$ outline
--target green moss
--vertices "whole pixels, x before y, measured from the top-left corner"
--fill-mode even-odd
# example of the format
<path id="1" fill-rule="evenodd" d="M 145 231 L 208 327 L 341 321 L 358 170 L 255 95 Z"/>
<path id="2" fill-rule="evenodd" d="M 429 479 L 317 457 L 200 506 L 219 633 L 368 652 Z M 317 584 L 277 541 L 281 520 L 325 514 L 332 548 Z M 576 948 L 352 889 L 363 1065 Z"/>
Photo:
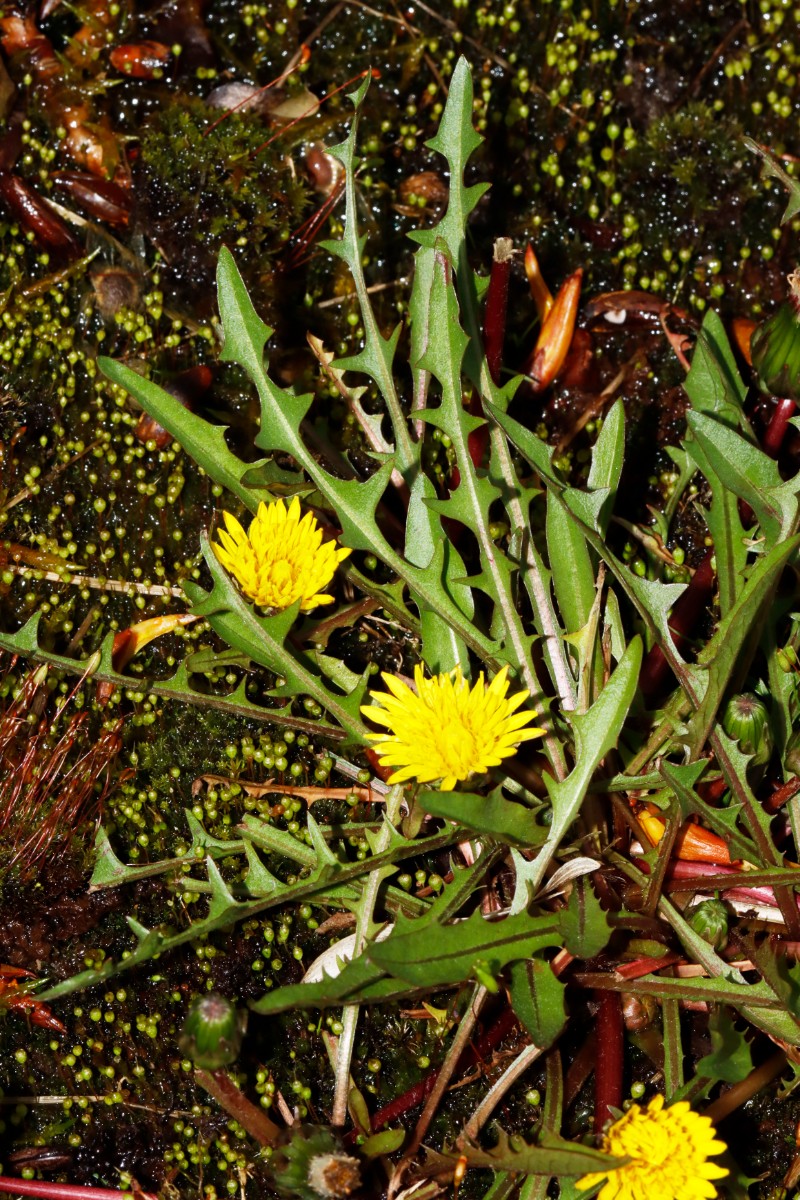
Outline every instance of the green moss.
<path id="1" fill-rule="evenodd" d="M 141 159 L 137 171 L 146 215 L 160 229 L 168 229 L 171 241 L 177 236 L 203 244 L 215 259 L 221 245 L 247 247 L 247 256 L 263 272 L 269 259 L 282 248 L 290 232 L 298 225 L 309 202 L 309 187 L 288 168 L 279 139 L 266 147 L 275 130 L 251 114 L 233 113 L 225 115 L 197 100 L 183 98 L 160 110 L 150 119 L 141 142 Z"/>

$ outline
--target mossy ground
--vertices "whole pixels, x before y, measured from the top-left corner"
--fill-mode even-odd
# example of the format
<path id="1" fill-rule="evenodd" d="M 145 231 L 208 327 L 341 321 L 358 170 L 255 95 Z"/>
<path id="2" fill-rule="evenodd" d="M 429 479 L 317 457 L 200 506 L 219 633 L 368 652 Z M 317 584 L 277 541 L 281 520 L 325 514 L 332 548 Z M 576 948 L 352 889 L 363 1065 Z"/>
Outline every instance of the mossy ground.
<path id="1" fill-rule="evenodd" d="M 239 372 L 219 367 L 212 273 L 220 245 L 232 247 L 261 312 L 276 328 L 271 361 L 280 379 L 314 387 L 316 445 L 329 456 L 363 450 L 335 390 L 319 381 L 304 338 L 309 329 L 340 355 L 356 351 L 363 333 L 347 280 L 332 259 L 296 232 L 323 202 L 315 146 L 341 139 L 351 110 L 341 91 L 322 101 L 317 113 L 287 130 L 245 111 L 218 125 L 203 99 L 224 82 L 267 84 L 307 41 L 309 59 L 282 87 L 289 98 L 305 87 L 319 98 L 370 68 L 378 69 L 361 132 L 360 219 L 368 236 L 369 280 L 386 323 L 404 315 L 412 247 L 404 235 L 436 212 L 441 160 L 424 145 L 436 127 L 456 55 L 466 54 L 475 72 L 475 123 L 485 137 L 474 174 L 493 183 L 471 226 L 474 264 L 487 271 L 494 237 L 533 240 L 551 287 L 581 265 L 585 296 L 631 287 L 657 293 L 695 317 L 712 305 L 728 318 L 769 312 L 795 263 L 798 223 L 780 228 L 782 201 L 738 141 L 742 132 L 789 156 L 796 151 L 798 9 L 776 0 L 742 4 L 454 2 L 437 16 L 422 6 L 402 16 L 395 6 L 288 2 L 178 4 L 179 20 L 143 5 L 92 3 L 58 6 L 42 27 L 60 57 L 65 85 L 83 96 L 131 166 L 132 213 L 126 230 L 93 219 L 76 229 L 85 259 L 63 262 L 9 212 L 0 212 L 0 450 L 0 626 L 12 632 L 38 611 L 42 647 L 84 658 L 112 631 L 181 606 L 171 589 L 202 574 L 197 538 L 222 498 L 179 449 L 136 432 L 140 416 L 127 395 L 98 376 L 97 352 L 124 359 L 163 383 L 208 363 L 214 380 L 194 402 L 202 414 L 228 424 L 239 453 L 251 440 L 256 408 Z M 328 911 L 305 905 L 203 942 L 103 987 L 53 1004 L 63 1037 L 9 1012 L 0 1023 L 0 1084 L 4 1092 L 0 1160 L 13 1172 L 15 1150 L 38 1145 L 63 1150 L 62 1178 L 114 1186 L 129 1171 L 142 1185 L 182 1196 L 243 1195 L 246 1177 L 267 1197 L 265 1167 L 248 1138 L 198 1090 L 176 1043 L 190 996 L 212 986 L 244 1002 L 296 977 L 330 939 L 316 932 Z M 211 835 L 225 838 L 247 810 L 298 829 L 299 802 L 249 798 L 237 778 L 342 785 L 321 738 L 201 706 L 183 707 L 154 696 L 144 680 L 168 675 L 185 656 L 213 643 L 203 622 L 159 640 L 130 665 L 131 686 L 99 706 L 93 686 L 52 671 L 32 724 L 53 721 L 53 740 L 75 710 L 86 710 L 95 736 L 121 718 L 123 743 L 102 819 L 120 859 L 138 864 L 183 853 L 189 843 L 183 808 L 191 808 Z M 167 876 L 87 897 L 93 828 L 86 823 L 58 837 L 50 862 L 32 872 L 20 863 L 3 876 L 0 958 L 56 980 L 124 951 L 131 941 L 126 915 L 148 925 L 185 926 L 205 900 Z M 626 482 L 632 520 L 668 496 L 675 469 L 665 450 L 682 436 L 681 371 L 656 322 L 633 321 L 593 331 L 601 383 L 625 366 L 632 442 L 651 451 Z M 335 1014 L 252 1021 L 237 1076 L 251 1098 L 269 1107 L 276 1090 L 312 1120 L 325 1121 L 333 1087 L 320 1032 L 337 1026 Z M 402 1092 L 442 1055 L 443 1040 L 433 1020 L 367 1012 L 353 1059 L 356 1080 L 377 1107 Z M 40 83 L 24 51 L 7 62 L 17 90 L 6 111 L 25 118 L 17 171 L 32 187 L 74 212 L 81 207 L 51 176 L 72 166 L 62 148 L 65 95 Z M 352 662 L 401 663 L 406 650 L 389 626 L 365 618 L 330 644 Z M 183 48 L 154 79 L 124 77 L 109 64 L 109 49 L 146 38 Z M 774 1122 L 768 1151 L 747 1169 L 768 1171 L 763 1196 L 789 1164 L 794 1107 L 752 1113 L 755 1130 Z M 514 280 L 507 363 L 518 367 L 532 346 L 534 314 L 520 267 Z M 525 420 L 568 430 L 585 398 L 564 390 Z M 436 1136 L 454 1130 L 492 1074 L 493 1062 L 443 1108 Z M 540 1116 L 535 1075 L 514 1096 L 502 1121 L 524 1133 Z M 196 677 L 208 694 L 223 694 L 244 677 L 235 662 Z M 102 14 L 97 54 L 69 57 L 74 37 Z M 320 805 L 320 820 L 369 819 L 364 807 Z M 4 705 L 32 665 L 5 659 Z M 427 861 L 408 885 L 423 889 L 447 864 Z M 570 448 L 577 469 L 597 426 L 591 421 Z M 258 702 L 271 681 L 248 674 L 245 695 Z M 577 1134 L 589 1123 L 579 1095 L 571 1125 Z M 226 775 L 231 785 L 192 786 L 206 774 Z M 335 205 L 322 235 L 336 235 L 342 212 Z M 684 554 L 699 553 L 688 513 Z M 122 272 L 123 293 L 108 293 L 111 270 Z"/>

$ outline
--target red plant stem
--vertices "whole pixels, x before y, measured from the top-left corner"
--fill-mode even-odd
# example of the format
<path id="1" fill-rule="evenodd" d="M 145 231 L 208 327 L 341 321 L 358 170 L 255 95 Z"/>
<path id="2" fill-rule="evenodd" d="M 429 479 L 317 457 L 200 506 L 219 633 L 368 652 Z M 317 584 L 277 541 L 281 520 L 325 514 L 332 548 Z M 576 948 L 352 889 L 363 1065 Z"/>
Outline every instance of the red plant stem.
<path id="1" fill-rule="evenodd" d="M 633 980 L 676 964 L 682 961 L 680 954 L 671 953 L 660 957 L 645 957 L 631 962 L 615 965 L 615 973 L 627 980 Z"/>
<path id="2" fill-rule="evenodd" d="M 513 244 L 510 238 L 498 238 L 495 242 L 484 320 L 484 345 L 487 362 L 493 382 L 499 385 L 501 372 L 507 313 L 510 274 L 513 257 Z M 469 433 L 467 443 L 473 465 L 477 468 L 482 466 L 489 440 L 489 426 L 485 424 Z M 469 411 L 474 416 L 483 416 L 483 409 L 479 393 L 473 389 L 469 401 Z"/>
<path id="3" fill-rule="evenodd" d="M 511 238 L 498 238 L 494 244 L 494 251 L 484 319 L 484 344 L 487 363 L 493 382 L 499 386 L 506 325 L 510 272 L 514 252 Z"/>
<path id="4" fill-rule="evenodd" d="M 406 1112 L 422 1103 L 432 1091 L 440 1070 L 434 1069 L 410 1089 L 373 1114 L 371 1121 L 371 1128 L 374 1132 L 403 1116 Z M 494 1024 L 472 1045 L 467 1048 L 459 1059 L 455 1071 L 463 1072 L 475 1063 L 484 1059 L 517 1025 L 517 1018 L 508 1004 L 499 1015 Z"/>
<path id="5" fill-rule="evenodd" d="M 667 879 L 670 885 L 670 891 L 680 891 L 680 882 L 695 884 L 705 883 L 705 876 L 717 877 L 711 887 L 734 899 L 753 900 L 763 904 L 777 906 L 777 900 L 773 888 L 765 885 L 746 886 L 737 882 L 729 888 L 719 887 L 719 877 L 730 874 L 741 876 L 741 871 L 734 867 L 729 867 L 723 864 L 711 864 L 673 860 L 667 872 Z M 795 895 L 796 903 L 800 911 L 800 896 Z"/>
<path id="6" fill-rule="evenodd" d="M 697 568 L 688 586 L 675 604 L 669 623 L 676 649 L 683 654 L 693 629 L 700 617 L 708 608 L 714 589 L 713 549 L 710 549 Z M 668 662 L 660 646 L 654 645 L 645 658 L 640 675 L 639 684 L 647 703 L 656 697 L 668 681 L 670 669 Z"/>
<path id="7" fill-rule="evenodd" d="M 702 789 L 700 793 L 709 804 L 718 804 L 728 789 L 728 785 L 725 779 L 722 777 L 705 784 L 701 784 L 699 789 Z"/>
<path id="8" fill-rule="evenodd" d="M 0 1193 L 8 1193 L 47 1198 L 51 1200 L 130 1200 L 131 1192 L 113 1189 L 25 1179 L 13 1177 L 0 1176 Z M 138 1200 L 159 1200 L 153 1193 L 137 1192 Z"/>
<path id="9" fill-rule="evenodd" d="M 772 458 L 778 457 L 789 422 L 795 411 L 796 405 L 793 399 L 783 398 L 778 400 L 767 428 L 762 440 L 762 449 Z"/>
<path id="10" fill-rule="evenodd" d="M 768 813 L 772 814 L 776 813 L 791 799 L 800 791 L 800 776 L 794 776 L 779 787 L 763 802 L 763 807 Z"/>
<path id="11" fill-rule="evenodd" d="M 596 1017 L 597 1057 L 595 1069 L 595 1095 L 594 1130 L 597 1135 L 601 1134 L 611 1116 L 610 1107 L 621 1108 L 623 1091 L 624 1024 L 621 998 L 618 992 L 597 989 L 594 994 L 599 1006 Z"/>

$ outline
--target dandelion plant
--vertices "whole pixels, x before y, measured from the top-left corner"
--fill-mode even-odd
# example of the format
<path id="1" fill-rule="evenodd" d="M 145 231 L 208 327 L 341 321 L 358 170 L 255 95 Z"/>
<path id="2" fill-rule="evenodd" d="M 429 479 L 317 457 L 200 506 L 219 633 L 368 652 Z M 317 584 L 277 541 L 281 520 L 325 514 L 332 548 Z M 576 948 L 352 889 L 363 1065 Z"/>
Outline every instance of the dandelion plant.
<path id="1" fill-rule="evenodd" d="M 231 252 L 222 251 L 217 276 L 222 361 L 244 370 L 259 398 L 259 420 L 251 430 L 254 462 L 238 458 L 220 430 L 123 364 L 102 358 L 100 367 L 176 439 L 226 494 L 214 526 L 200 536 L 205 574 L 183 585 L 190 612 L 216 637 L 209 659 L 258 676 L 268 703 L 257 710 L 239 685 L 230 700 L 287 729 L 310 728 L 336 746 L 342 772 L 376 767 L 384 811 L 365 825 L 363 853 L 355 857 L 339 823 L 279 823 L 248 813 L 229 840 L 211 838 L 190 812 L 191 848 L 179 858 L 137 867 L 118 860 L 108 830 L 98 832 L 95 888 L 175 872 L 208 907 L 180 930 L 151 928 L 130 917 L 131 950 L 41 993 L 49 999 L 111 978 L 177 947 L 300 901 L 342 911 L 356 923 L 346 951 L 299 981 L 267 990 L 250 1006 L 261 1019 L 298 1008 L 340 1010 L 337 1038 L 327 1044 L 335 1080 L 329 1121 L 339 1131 L 350 1119 L 365 1154 L 382 1121 L 352 1079 L 361 1006 L 425 998 L 470 1006 L 444 1060 L 443 1082 L 457 1070 L 472 1026 L 495 1003 L 506 1031 L 517 1021 L 527 1042 L 472 1115 L 446 1165 L 494 1171 L 490 1196 L 511 1195 L 507 1183 L 525 1175 L 524 1196 L 545 1196 L 550 1176 L 599 1189 L 602 1199 L 710 1195 L 729 1170 L 711 1161 L 724 1148 L 696 1109 L 721 1081 L 745 1080 L 753 1061 L 730 1013 L 782 1047 L 800 1047 L 798 1006 L 783 1002 L 796 987 L 764 946 L 748 941 L 746 965 L 732 957 L 728 934 L 713 937 L 676 887 L 687 862 L 713 863 L 715 891 L 754 890 L 745 875 L 754 864 L 791 938 L 800 939 L 796 886 L 760 800 L 756 752 L 724 715 L 752 672 L 760 695 L 770 688 L 796 716 L 800 696 L 781 664 L 784 605 L 774 603 L 800 548 L 800 487 L 759 447 L 744 408 L 746 388 L 718 318 L 706 316 L 685 385 L 690 405 L 681 479 L 701 479 L 710 547 L 691 584 L 631 569 L 614 536 L 613 518 L 625 457 L 625 412 L 620 400 L 608 409 L 582 474 L 552 453 L 519 397 L 540 389 L 563 364 L 582 282 L 573 275 L 536 341 L 532 381 L 500 380 L 501 320 L 485 268 L 473 261 L 467 228 L 486 186 L 466 182 L 476 146 L 471 75 L 464 60 L 453 73 L 439 131 L 430 144 L 450 172 L 448 207 L 435 227 L 418 229 L 406 333 L 379 320 L 364 274 L 365 239 L 357 222 L 358 126 L 370 79 L 351 96 L 355 114 L 347 139 L 331 151 L 346 172 L 346 220 L 342 238 L 324 245 L 349 271 L 362 312 L 363 346 L 338 362 L 313 338 L 316 358 L 346 397 L 371 455 L 339 472 L 312 446 L 308 433 L 313 397 L 275 383 L 266 354 L 273 333 L 253 306 Z M 597 1062 L 596 1118 L 597 1146 L 565 1138 L 559 1039 L 589 992 L 604 1039 Z M 621 992 L 656 998 L 664 1086 L 647 1106 L 617 1113 L 624 1069 Z M 396 671 L 354 670 L 330 646 L 330 629 L 355 621 L 366 603 L 397 631 L 405 658 Z M 488 1150 L 479 1135 L 493 1109 L 540 1054 L 547 1057 L 548 1102 L 541 1125 L 526 1139 L 500 1132 Z M 681 1004 L 713 1008 L 709 1026 L 741 1051 L 735 1069 L 713 1053 L 699 1060 L 697 1080 L 685 1080 Z M 429 1104 L 404 1156 L 390 1170 L 389 1195 L 398 1194 L 445 1087 L 432 1080 Z M 719 621 L 694 656 L 684 624 L 717 593 Z M 410 868 L 438 853 L 450 866 L 423 895 L 412 893 Z M 204 700 L 186 662 L 160 692 L 196 705 Z M 34 621 L 5 645 L 41 654 Z M 110 642 L 88 668 L 119 682 Z M 433 437 L 449 450 L 446 472 L 430 468 Z M 399 1148 L 403 1131 L 389 1130 L 376 1155 Z M 662 960 L 690 966 L 683 976 L 662 973 Z M 791 731 L 786 718 L 774 744 L 783 754 Z M 496 257 L 506 272 L 511 250 L 505 242 Z M 699 868 L 687 891 L 703 888 Z M 774 758 L 771 740 L 760 771 Z"/>

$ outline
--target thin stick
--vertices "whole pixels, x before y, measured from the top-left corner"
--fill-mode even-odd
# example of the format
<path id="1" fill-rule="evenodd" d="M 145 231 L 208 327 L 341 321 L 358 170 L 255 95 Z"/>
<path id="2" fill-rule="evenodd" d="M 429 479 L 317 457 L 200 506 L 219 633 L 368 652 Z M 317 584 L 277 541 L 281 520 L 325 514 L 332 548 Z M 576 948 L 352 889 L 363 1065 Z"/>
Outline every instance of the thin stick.
<path id="1" fill-rule="evenodd" d="M 541 1056 L 543 1049 L 533 1044 L 526 1046 L 490 1089 L 468 1120 L 457 1140 L 457 1145 L 461 1148 L 466 1140 L 474 1140 L 490 1115 L 502 1098 L 529 1066 Z"/>
<path id="2" fill-rule="evenodd" d="M 69 1184 L 36 1180 L 30 1180 L 14 1177 L 0 1176 L 0 1192 L 8 1194 L 49 1198 L 49 1200 L 127 1200 L 131 1195 L 130 1191 Z M 159 1200 L 154 1193 L 137 1192 L 139 1200 Z"/>
<path id="3" fill-rule="evenodd" d="M 331 1120 L 332 1127 L 343 1126 L 347 1114 L 350 1089 L 350 1069 L 360 1006 L 355 1004 L 345 1006 L 342 1019 L 343 1030 L 339 1036 L 334 1097 Z M 353 958 L 357 957 L 363 950 L 369 930 L 373 923 L 373 913 L 380 886 L 385 877 L 385 872 L 379 869 L 370 872 L 363 889 L 362 899 L 359 904 Z M 377 837 L 373 854 L 379 854 L 388 848 L 394 823 L 399 817 L 404 796 L 403 785 L 394 785 L 388 792 L 386 798 L 386 823 Z"/>
<path id="4" fill-rule="evenodd" d="M 164 585 L 147 584 L 113 580 L 70 573 L 61 574 L 54 571 L 42 571 L 37 568 L 16 564 L 7 564 L 3 569 L 23 577 L 33 577 L 37 580 L 43 580 L 75 586 L 86 587 L 108 592 L 117 592 L 126 594 L 165 595 L 185 599 L 185 595 L 181 588 Z"/>
<path id="5" fill-rule="evenodd" d="M 94 1095 L 81 1093 L 69 1095 L 48 1094 L 38 1095 L 7 1095 L 0 1097 L 0 1107 L 21 1105 L 30 1106 L 63 1106 L 65 1101 L 75 1102 L 82 1100 L 92 1103 L 104 1103 L 108 1099 L 107 1095 L 98 1094 Z M 185 1117 L 190 1118 L 197 1115 L 190 1110 L 183 1110 L 172 1108 L 161 1108 L 151 1105 L 122 1100 L 116 1103 L 114 1107 L 121 1107 L 180 1118 Z"/>
<path id="6" fill-rule="evenodd" d="M 345 800 L 352 795 L 356 795 L 362 802 L 371 803 L 375 800 L 369 787 L 342 787 L 292 786 L 279 783 L 271 778 L 261 783 L 239 779 L 235 781 L 248 795 L 257 798 L 269 794 L 279 794 L 304 797 L 311 804 L 321 799 L 332 799 Z M 232 781 L 229 777 L 217 775 L 202 775 L 195 779 L 192 790 L 194 795 L 201 790 L 199 785 L 203 783 L 229 785 Z"/>
<path id="7" fill-rule="evenodd" d="M 733 1085 L 714 1102 L 705 1109 L 703 1115 L 707 1116 L 715 1123 L 719 1123 L 734 1111 L 754 1096 L 773 1079 L 782 1073 L 787 1063 L 786 1053 L 780 1050 L 752 1072 L 743 1080 Z"/>
<path id="8" fill-rule="evenodd" d="M 409 1144 L 393 1173 L 389 1186 L 388 1194 L 389 1200 L 396 1195 L 406 1170 L 418 1150 L 455 1071 L 462 1053 L 470 1040 L 479 1014 L 488 993 L 487 988 L 483 985 L 476 985 L 467 1010 L 460 1023 L 430 1095 L 423 1109 Z"/>
<path id="9" fill-rule="evenodd" d="M 213 1070 L 197 1069 L 195 1073 L 195 1082 L 212 1096 L 224 1110 L 231 1116 L 262 1146 L 274 1146 L 282 1133 L 281 1128 L 270 1119 L 263 1110 L 252 1103 L 241 1091 L 224 1069 Z"/>
<path id="10" fill-rule="evenodd" d="M 66 462 L 57 465 L 43 478 L 38 479 L 38 487 L 48 484 L 70 467 L 79 461 L 99 445 L 99 441 L 95 440 L 85 447 L 84 450 L 75 455 Z M 30 498 L 33 494 L 31 487 L 25 487 L 2 505 L 3 511 L 7 511 L 18 504 Z"/>
<path id="11" fill-rule="evenodd" d="M 374 284 L 366 288 L 366 293 L 372 295 L 390 289 L 408 286 L 410 281 L 408 277 L 402 276 L 396 279 Z M 315 308 L 324 309 L 341 305 L 356 297 L 358 293 L 354 290 L 341 293 L 327 299 L 315 302 Z"/>

